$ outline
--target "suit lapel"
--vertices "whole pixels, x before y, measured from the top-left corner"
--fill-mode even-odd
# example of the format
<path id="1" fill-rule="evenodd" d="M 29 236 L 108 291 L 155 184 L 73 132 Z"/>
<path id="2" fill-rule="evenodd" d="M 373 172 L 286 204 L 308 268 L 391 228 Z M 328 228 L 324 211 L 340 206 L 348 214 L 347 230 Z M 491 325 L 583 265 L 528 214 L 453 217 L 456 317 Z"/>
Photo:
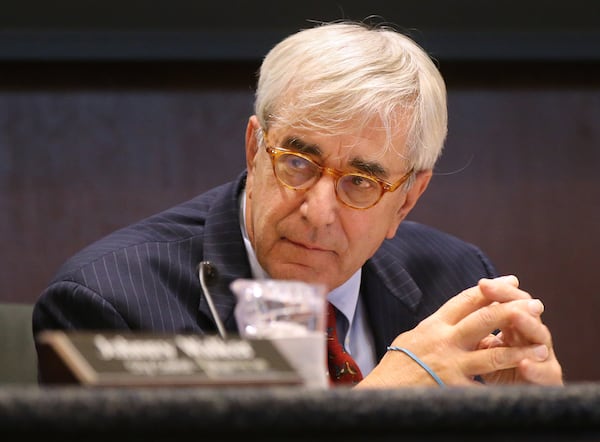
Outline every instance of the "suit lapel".
<path id="1" fill-rule="evenodd" d="M 395 249 L 393 254 L 389 247 L 395 248 L 386 241 L 369 261 L 363 266 L 363 279 L 361 283 L 361 292 L 375 340 L 377 359 L 381 358 L 390 344 L 397 335 L 416 326 L 419 320 L 417 316 L 417 310 L 423 296 L 422 292 L 404 266 L 404 251 Z"/>
<path id="2" fill-rule="evenodd" d="M 232 281 L 239 278 L 251 278 L 251 272 L 240 229 L 238 197 L 245 184 L 245 174 L 242 174 L 237 181 L 224 187 L 222 193 L 218 195 L 210 207 L 206 216 L 204 235 L 204 260 L 212 263 L 218 275 L 208 288 L 213 299 L 215 306 L 227 329 L 231 331 L 237 331 L 237 326 L 233 313 L 236 302 L 235 297 L 229 287 Z M 205 296 L 201 296 L 199 308 L 201 312 L 210 317 L 212 316 Z"/>

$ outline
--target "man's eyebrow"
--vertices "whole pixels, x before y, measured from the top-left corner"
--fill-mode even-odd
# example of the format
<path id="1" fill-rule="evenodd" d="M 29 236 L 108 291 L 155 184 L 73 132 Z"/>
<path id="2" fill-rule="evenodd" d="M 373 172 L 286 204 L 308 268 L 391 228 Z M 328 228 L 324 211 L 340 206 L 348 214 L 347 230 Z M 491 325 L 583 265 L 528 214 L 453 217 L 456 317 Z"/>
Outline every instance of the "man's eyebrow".
<path id="1" fill-rule="evenodd" d="M 350 162 L 351 167 L 362 173 L 382 179 L 386 179 L 389 175 L 385 167 L 379 163 L 365 160 L 355 156 Z M 317 144 L 308 143 L 297 137 L 290 136 L 284 139 L 283 143 L 281 143 L 281 147 L 292 149 L 305 154 L 317 157 L 322 157 L 322 151 Z"/>
<path id="2" fill-rule="evenodd" d="M 314 144 L 308 143 L 297 137 L 286 137 L 280 147 L 291 148 L 301 153 L 302 153 L 318 157 L 322 157 L 322 152 L 318 145 Z"/>
<path id="3" fill-rule="evenodd" d="M 386 169 L 379 163 L 375 162 L 367 161 L 360 158 L 353 158 L 350 162 L 351 166 L 364 174 L 373 176 L 381 179 L 385 179 L 388 177 L 388 173 Z"/>

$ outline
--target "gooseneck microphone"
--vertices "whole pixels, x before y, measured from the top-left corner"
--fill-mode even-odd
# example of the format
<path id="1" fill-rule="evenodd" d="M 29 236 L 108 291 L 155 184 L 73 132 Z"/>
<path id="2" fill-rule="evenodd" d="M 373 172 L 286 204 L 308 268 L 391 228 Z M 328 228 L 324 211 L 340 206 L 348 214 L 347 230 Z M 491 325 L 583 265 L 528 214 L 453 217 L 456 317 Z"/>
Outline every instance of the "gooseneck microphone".
<path id="1" fill-rule="evenodd" d="M 201 261 L 198 267 L 198 275 L 202 289 L 205 295 L 208 305 L 221 338 L 225 339 L 227 335 L 223 324 L 214 305 L 212 297 L 208 288 L 208 283 L 216 281 L 218 278 L 218 273 L 216 268 L 208 261 Z"/>

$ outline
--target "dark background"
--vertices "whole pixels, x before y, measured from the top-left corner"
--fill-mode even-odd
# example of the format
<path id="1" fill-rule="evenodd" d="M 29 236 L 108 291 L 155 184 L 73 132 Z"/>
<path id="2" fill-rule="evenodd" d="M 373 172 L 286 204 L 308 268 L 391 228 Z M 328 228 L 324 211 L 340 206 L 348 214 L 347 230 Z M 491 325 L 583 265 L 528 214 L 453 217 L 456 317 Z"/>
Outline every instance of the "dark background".
<path id="1" fill-rule="evenodd" d="M 448 141 L 432 183 L 410 218 L 439 227 L 484 248 L 501 272 L 518 274 L 522 286 L 546 303 L 545 321 L 551 328 L 567 381 L 600 380 L 600 360 L 597 343 L 600 336 L 598 274 L 600 234 L 600 1 L 545 2 L 541 1 L 381 1 L 227 2 L 122 0 L 118 1 L 20 1 L 2 5 L 0 20 L 0 302 L 33 302 L 63 261 L 81 247 L 115 229 L 187 199 L 238 174 L 243 166 L 243 137 L 247 118 L 251 114 L 256 70 L 268 49 L 285 35 L 311 25 L 310 20 L 360 19 L 377 14 L 412 35 L 436 59 L 447 82 L 450 118 Z"/>

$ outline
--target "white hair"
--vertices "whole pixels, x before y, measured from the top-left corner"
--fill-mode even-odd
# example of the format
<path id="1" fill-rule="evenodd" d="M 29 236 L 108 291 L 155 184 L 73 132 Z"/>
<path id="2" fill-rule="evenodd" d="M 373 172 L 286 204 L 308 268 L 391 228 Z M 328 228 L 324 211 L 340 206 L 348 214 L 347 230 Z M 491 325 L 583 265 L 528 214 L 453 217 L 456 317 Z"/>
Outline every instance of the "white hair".
<path id="1" fill-rule="evenodd" d="M 337 22 L 324 24 L 295 33 L 277 44 L 266 56 L 261 66 L 255 101 L 255 112 L 263 128 L 273 124 L 294 127 L 302 127 L 332 133 L 340 133 L 349 127 L 360 128 L 368 124 L 380 123 L 388 139 L 385 148 L 393 148 L 394 135 L 401 131 L 407 132 L 407 150 L 402 152 L 416 170 L 432 169 L 441 153 L 447 132 L 446 88 L 440 73 L 427 53 L 410 38 L 391 28 L 382 26 L 372 27 L 358 22 Z"/>

